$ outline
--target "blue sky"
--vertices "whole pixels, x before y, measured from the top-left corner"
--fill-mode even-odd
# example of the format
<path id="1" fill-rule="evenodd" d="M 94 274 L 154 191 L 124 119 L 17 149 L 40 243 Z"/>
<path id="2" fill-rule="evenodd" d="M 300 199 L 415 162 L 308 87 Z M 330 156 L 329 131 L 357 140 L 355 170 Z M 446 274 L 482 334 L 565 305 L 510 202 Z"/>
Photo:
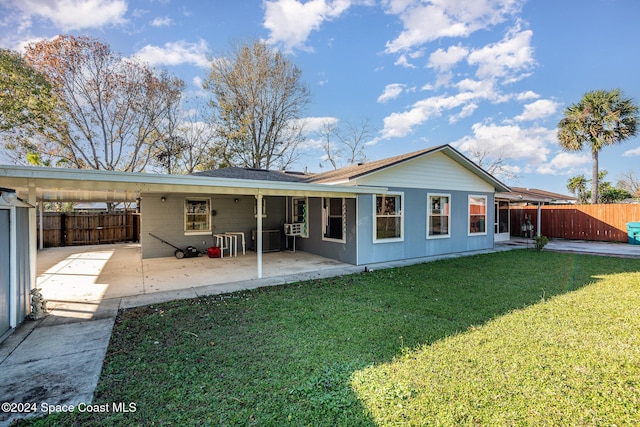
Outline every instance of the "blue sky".
<path id="1" fill-rule="evenodd" d="M 206 99 L 200 85 L 208 74 L 208 60 L 229 51 L 231 43 L 262 39 L 286 53 L 303 72 L 303 76 L 314 97 L 306 113 L 308 136 L 303 156 L 294 168 L 319 172 L 322 156 L 314 130 L 324 121 L 359 123 L 365 119 L 378 131 L 364 150 L 369 160 L 375 160 L 449 142 L 473 160 L 477 152 L 489 159 L 501 159 L 515 177 L 497 176 L 509 185 L 543 189 L 567 194 L 566 179 L 581 172 L 590 177 L 591 161 L 589 152 L 565 153 L 558 146 L 555 129 L 565 107 L 580 100 L 588 90 L 620 88 L 626 96 L 640 103 L 640 24 L 640 3 L 636 0 L 337 0 L 249 0 L 219 1 L 133 0 L 6 0 L 0 1 L 0 46 L 20 51 L 26 43 L 61 34 L 87 35 L 98 38 L 125 56 L 137 55 L 155 67 L 167 69 L 187 82 L 188 96 Z M 626 171 L 640 175 L 640 136 L 601 151 L 599 168 L 609 170 L 608 180 L 615 183 Z"/>

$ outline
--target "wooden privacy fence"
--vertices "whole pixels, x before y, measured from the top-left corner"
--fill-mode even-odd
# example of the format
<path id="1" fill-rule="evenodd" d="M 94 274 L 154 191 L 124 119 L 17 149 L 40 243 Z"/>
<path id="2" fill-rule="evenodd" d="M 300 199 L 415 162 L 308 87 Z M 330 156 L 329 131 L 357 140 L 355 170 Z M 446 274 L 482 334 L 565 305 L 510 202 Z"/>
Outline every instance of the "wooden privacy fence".
<path id="1" fill-rule="evenodd" d="M 48 212 L 43 214 L 43 246 L 47 247 L 115 243 L 133 241 L 139 241 L 140 225 L 140 215 L 132 212 L 122 213 L 62 213 Z M 39 216 L 38 217 L 38 240 L 40 231 Z"/>
<path id="2" fill-rule="evenodd" d="M 627 222 L 640 222 L 640 204 L 599 204 L 597 205 L 550 205 L 541 207 L 541 234 L 551 238 L 556 238 L 599 241 L 628 242 Z M 522 226 L 525 222 L 526 215 L 530 216 L 531 223 L 535 227 L 537 223 L 538 207 L 534 206 L 510 206 L 511 236 L 522 236 Z"/>

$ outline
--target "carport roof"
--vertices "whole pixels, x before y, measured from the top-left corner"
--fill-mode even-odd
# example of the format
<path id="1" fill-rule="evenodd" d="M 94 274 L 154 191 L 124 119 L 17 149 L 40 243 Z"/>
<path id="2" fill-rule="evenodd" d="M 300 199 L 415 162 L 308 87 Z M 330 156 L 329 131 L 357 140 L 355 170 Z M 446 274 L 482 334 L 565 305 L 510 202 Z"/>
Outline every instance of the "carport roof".
<path id="1" fill-rule="evenodd" d="M 280 181 L 272 181 L 252 179 L 240 179 L 187 175 L 169 175 L 141 173 L 20 166 L 0 165 L 0 175 L 3 187 L 15 189 L 21 198 L 31 201 L 29 191 L 34 190 L 36 200 L 51 201 L 133 201 L 145 194 L 168 194 L 172 193 L 195 194 L 225 194 L 279 196 L 317 196 L 354 197 L 358 194 L 376 194 L 385 193 L 388 189 L 380 187 L 349 186 Z"/>

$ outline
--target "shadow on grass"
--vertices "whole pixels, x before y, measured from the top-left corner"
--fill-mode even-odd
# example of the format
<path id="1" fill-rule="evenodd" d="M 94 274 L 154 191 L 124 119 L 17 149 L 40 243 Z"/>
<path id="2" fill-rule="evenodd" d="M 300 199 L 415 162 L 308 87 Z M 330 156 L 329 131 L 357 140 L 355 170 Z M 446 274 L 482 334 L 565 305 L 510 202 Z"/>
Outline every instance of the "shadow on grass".
<path id="1" fill-rule="evenodd" d="M 515 250 L 366 273 L 170 303 L 124 311 L 118 318 L 96 394 L 96 403 L 135 402 L 135 413 L 76 414 L 44 419 L 41 425 L 117 425 L 121 424 L 192 425 L 374 425 L 367 411 L 351 388 L 350 379 L 353 373 L 369 366 L 391 361 L 396 356 L 479 326 L 504 314 L 577 289 L 593 282 L 597 276 L 639 270 L 640 261 L 635 260 L 521 250 Z"/>

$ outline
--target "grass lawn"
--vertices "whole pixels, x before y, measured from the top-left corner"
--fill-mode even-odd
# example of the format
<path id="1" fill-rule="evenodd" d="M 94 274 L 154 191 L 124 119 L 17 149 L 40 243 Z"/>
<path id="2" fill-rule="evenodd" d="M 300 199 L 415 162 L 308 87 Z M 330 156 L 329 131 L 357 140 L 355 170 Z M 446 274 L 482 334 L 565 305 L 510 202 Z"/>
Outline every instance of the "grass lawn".
<path id="1" fill-rule="evenodd" d="M 37 425 L 274 425 L 348 426 L 380 425 L 639 425 L 640 417 L 640 260 L 520 250 L 516 250 L 399 268 L 151 306 L 122 312 L 116 322 L 94 403 L 135 402 L 135 413 L 62 414 L 25 422 Z"/>

